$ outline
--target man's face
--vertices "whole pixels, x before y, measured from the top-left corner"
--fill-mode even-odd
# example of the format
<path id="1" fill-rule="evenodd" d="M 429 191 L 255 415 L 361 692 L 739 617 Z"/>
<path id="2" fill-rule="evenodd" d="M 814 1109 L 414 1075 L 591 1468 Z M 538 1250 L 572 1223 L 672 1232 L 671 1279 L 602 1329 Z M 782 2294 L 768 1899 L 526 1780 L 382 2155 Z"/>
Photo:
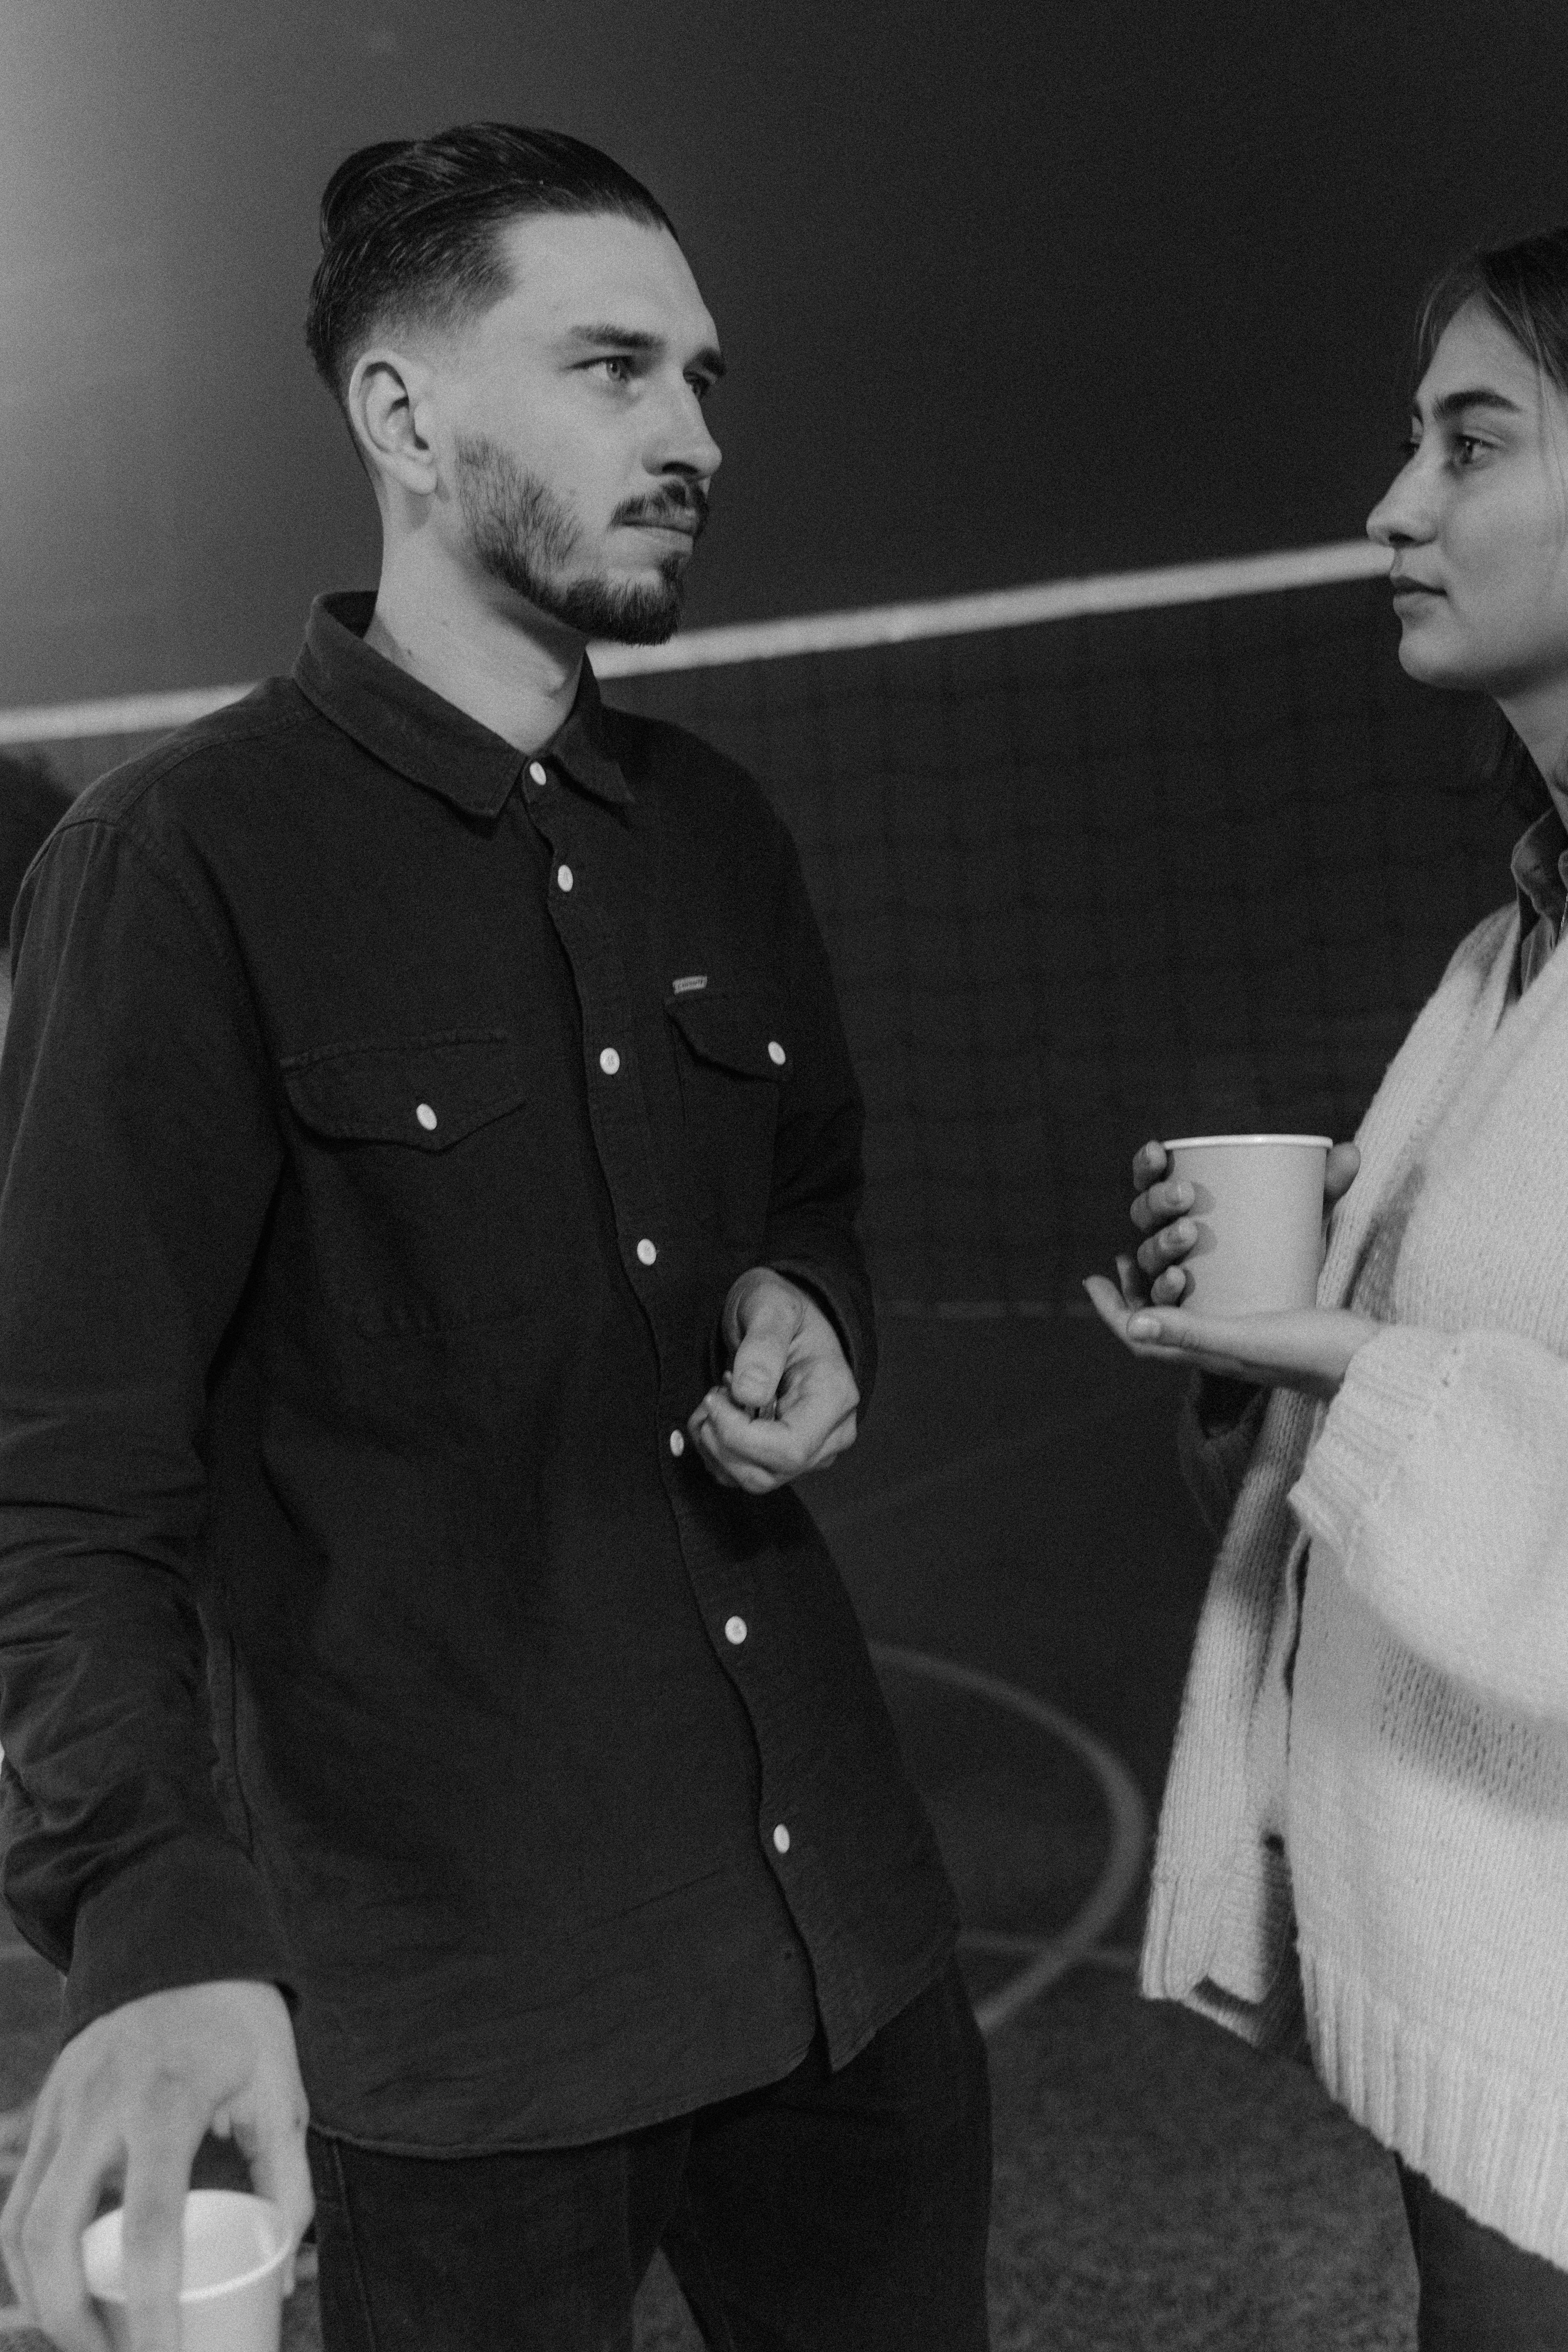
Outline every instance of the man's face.
<path id="1" fill-rule="evenodd" d="M 1500 698 L 1568 682 L 1568 402 L 1479 300 L 1463 306 L 1442 335 L 1415 396 L 1408 460 L 1368 520 L 1369 533 L 1394 550 L 1394 604 L 1402 625 L 1401 661 L 1407 672 L 1429 684 L 1485 690 Z"/>
<path id="2" fill-rule="evenodd" d="M 721 455 L 703 418 L 703 400 L 723 370 L 715 331 L 679 245 L 668 232 L 615 215 L 547 215 L 521 218 L 503 232 L 513 289 L 456 338 L 437 363 L 433 419 L 446 496 L 437 500 L 437 527 L 455 534 L 454 552 L 497 586 L 587 635 L 654 643 L 671 635 L 679 619 L 684 576 L 706 517 L 708 491 Z"/>

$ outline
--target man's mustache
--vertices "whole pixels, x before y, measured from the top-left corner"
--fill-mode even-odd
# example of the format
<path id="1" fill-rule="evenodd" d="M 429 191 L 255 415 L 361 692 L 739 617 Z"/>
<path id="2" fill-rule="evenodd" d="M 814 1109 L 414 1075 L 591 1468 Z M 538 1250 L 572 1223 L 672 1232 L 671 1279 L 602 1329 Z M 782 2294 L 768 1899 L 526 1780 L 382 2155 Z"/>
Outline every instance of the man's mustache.
<path id="1" fill-rule="evenodd" d="M 613 520 L 614 524 L 667 523 L 690 530 L 695 541 L 706 528 L 709 517 L 709 500 L 705 490 L 694 488 L 679 496 L 667 495 L 655 499 L 629 501 L 616 510 Z"/>

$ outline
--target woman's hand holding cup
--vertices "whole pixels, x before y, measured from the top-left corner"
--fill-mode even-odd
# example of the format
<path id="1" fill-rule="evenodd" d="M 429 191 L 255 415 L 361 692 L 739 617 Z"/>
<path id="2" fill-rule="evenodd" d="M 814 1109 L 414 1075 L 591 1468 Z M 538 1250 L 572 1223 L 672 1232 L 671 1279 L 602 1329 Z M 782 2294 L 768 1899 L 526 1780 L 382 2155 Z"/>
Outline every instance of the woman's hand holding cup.
<path id="1" fill-rule="evenodd" d="M 1140 1148 L 1132 1160 L 1133 1196 L 1129 1215 L 1135 1228 L 1144 1237 L 1132 1256 L 1119 1256 L 1116 1262 L 1122 1297 L 1128 1307 L 1178 1306 L 1192 1280 L 1183 1263 L 1197 1242 L 1197 1228 L 1190 1214 L 1194 1205 L 1194 1186 L 1168 1176 L 1169 1156 L 1163 1143 L 1152 1139 Z M 1328 1153 L 1324 1176 L 1324 1220 L 1354 1180 L 1360 1166 L 1360 1152 L 1353 1142 L 1334 1145 Z"/>
<path id="2" fill-rule="evenodd" d="M 1104 1276 L 1090 1276 L 1084 1286 L 1101 1318 L 1130 1350 L 1142 1360 L 1174 1363 L 1257 1386 L 1289 1386 L 1323 1398 L 1336 1393 L 1352 1356 L 1379 1328 L 1371 1319 L 1342 1309 L 1301 1307 L 1247 1315 L 1208 1316 L 1181 1307 L 1193 1281 L 1184 1263 L 1199 1239 L 1193 1185 L 1173 1176 L 1164 1145 L 1150 1140 L 1134 1155 L 1131 1220 L 1142 1239 L 1133 1254 L 1117 1257 L 1120 1293 Z M 1325 1218 L 1353 1181 L 1361 1164 L 1357 1148 L 1349 1143 L 1333 1146 L 1327 1154 L 1323 1188 Z"/>

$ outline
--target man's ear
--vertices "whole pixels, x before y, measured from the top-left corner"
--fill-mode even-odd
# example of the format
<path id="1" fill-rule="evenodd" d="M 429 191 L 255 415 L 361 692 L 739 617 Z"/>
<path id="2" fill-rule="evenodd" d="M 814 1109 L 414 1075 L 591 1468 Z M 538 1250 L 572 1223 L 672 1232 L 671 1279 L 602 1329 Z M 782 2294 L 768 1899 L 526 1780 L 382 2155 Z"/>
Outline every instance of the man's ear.
<path id="1" fill-rule="evenodd" d="M 437 467 L 434 450 L 426 435 L 428 397 L 434 376 L 428 363 L 387 345 L 367 349 L 355 362 L 347 389 L 346 403 L 351 427 L 374 482 L 395 483 L 416 496 L 431 496 L 437 485 Z"/>

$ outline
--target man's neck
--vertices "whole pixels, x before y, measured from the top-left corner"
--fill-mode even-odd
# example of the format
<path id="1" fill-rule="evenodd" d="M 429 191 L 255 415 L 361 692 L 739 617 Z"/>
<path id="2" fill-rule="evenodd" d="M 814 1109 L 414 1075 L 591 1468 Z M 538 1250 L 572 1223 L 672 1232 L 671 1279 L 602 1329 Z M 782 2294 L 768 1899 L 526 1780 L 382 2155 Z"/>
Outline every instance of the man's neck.
<path id="1" fill-rule="evenodd" d="M 482 597 L 429 593 L 420 580 L 390 564 L 384 566 L 375 608 L 363 639 L 367 646 L 524 753 L 536 751 L 553 737 L 571 712 L 580 681 L 584 638 L 512 603 L 510 609 Z"/>

